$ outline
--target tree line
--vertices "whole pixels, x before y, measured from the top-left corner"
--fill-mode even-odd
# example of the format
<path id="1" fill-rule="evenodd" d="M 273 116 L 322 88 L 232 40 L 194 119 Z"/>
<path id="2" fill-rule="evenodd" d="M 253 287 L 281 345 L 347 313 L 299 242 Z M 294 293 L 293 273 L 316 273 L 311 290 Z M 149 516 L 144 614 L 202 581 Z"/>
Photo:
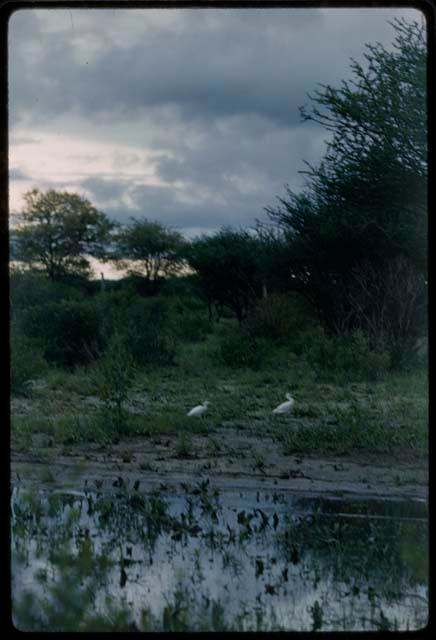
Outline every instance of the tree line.
<path id="1" fill-rule="evenodd" d="M 133 218 L 124 226 L 112 221 L 83 197 L 65 192 L 31 190 L 26 195 L 18 226 L 11 230 L 11 259 L 43 271 L 52 281 L 73 276 L 89 277 L 89 255 L 111 262 L 142 278 L 147 295 L 158 295 L 161 283 L 169 276 L 191 272 L 208 307 L 210 318 L 229 309 L 242 326 L 254 305 L 274 293 L 298 292 L 314 309 L 328 334 L 343 335 L 362 330 L 376 349 L 402 353 L 413 349 L 426 317 L 427 231 L 427 162 L 426 47 L 424 26 L 398 19 L 391 23 L 396 35 L 390 51 L 380 44 L 366 46 L 364 65 L 352 60 L 352 80 L 342 82 L 339 88 L 323 85 L 309 97 L 310 103 L 301 109 L 302 119 L 322 125 L 329 134 L 325 156 L 318 166 L 306 165 L 304 190 L 296 192 L 287 187 L 277 203 L 267 208 L 267 222 L 256 222 L 251 229 L 223 228 L 213 234 L 187 240 L 178 232 L 155 221 Z"/>

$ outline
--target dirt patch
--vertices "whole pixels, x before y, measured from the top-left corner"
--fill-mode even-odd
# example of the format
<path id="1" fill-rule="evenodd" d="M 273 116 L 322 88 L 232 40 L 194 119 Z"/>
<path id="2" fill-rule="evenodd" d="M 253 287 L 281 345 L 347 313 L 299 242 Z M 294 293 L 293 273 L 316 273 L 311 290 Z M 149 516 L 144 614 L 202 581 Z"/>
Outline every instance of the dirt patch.
<path id="1" fill-rule="evenodd" d="M 37 449 L 33 453 L 12 451 L 11 462 L 12 482 L 27 486 L 49 486 L 54 489 L 82 490 L 86 486 L 108 491 L 121 482 L 123 487 L 146 491 L 159 487 L 164 490 L 182 484 L 196 484 L 206 479 L 223 490 L 233 490 L 245 488 L 279 491 L 300 492 L 313 494 L 360 495 L 379 497 L 427 499 L 428 487 L 428 471 L 423 462 L 388 460 L 386 456 L 357 452 L 345 455 L 322 455 L 310 454 L 284 455 L 279 444 L 268 437 L 261 438 L 234 430 L 227 429 L 211 435 L 192 435 L 189 453 L 182 457 L 177 454 L 177 438 L 169 435 L 150 438 L 133 438 L 106 446 L 89 444 L 71 447 L 49 446 Z"/>

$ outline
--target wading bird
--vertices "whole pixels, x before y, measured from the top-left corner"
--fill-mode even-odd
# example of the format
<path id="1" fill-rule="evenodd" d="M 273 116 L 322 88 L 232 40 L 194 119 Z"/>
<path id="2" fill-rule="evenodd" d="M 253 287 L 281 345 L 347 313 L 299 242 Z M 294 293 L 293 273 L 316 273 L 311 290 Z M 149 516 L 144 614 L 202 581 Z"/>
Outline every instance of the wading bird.
<path id="1" fill-rule="evenodd" d="M 292 408 L 294 404 L 294 400 L 290 394 L 286 394 L 287 401 L 277 406 L 272 412 L 274 414 L 280 414 L 289 412 Z"/>
<path id="2" fill-rule="evenodd" d="M 187 416 L 191 416 L 189 417 L 195 416 L 199 417 L 203 415 L 207 410 L 209 403 L 208 401 L 204 401 L 203 404 L 198 405 L 191 409 L 187 414 Z"/>

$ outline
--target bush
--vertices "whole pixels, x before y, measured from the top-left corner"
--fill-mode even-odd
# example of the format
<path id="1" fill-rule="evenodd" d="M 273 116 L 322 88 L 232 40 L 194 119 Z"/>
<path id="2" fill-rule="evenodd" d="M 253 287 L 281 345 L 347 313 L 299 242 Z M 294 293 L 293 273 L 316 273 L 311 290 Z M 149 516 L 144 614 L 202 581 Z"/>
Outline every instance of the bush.
<path id="1" fill-rule="evenodd" d="M 213 329 L 213 325 L 205 315 L 204 309 L 197 311 L 185 307 L 181 307 L 178 312 L 175 318 L 176 324 L 175 330 L 179 338 L 185 341 L 193 342 L 204 341 Z"/>
<path id="2" fill-rule="evenodd" d="M 132 291 L 124 291 L 105 295 L 100 301 L 100 312 L 102 320 L 102 336 L 108 344 L 114 334 L 123 333 L 125 345 L 137 365 L 154 364 L 166 365 L 174 363 L 176 350 L 174 330 L 171 324 L 170 309 L 170 301 L 159 298 L 141 298 Z"/>
<path id="3" fill-rule="evenodd" d="M 182 458 L 190 458 L 192 454 L 193 445 L 192 441 L 192 437 L 190 433 L 183 432 L 179 432 L 176 444 L 176 453 L 177 457 Z"/>
<path id="4" fill-rule="evenodd" d="M 292 335 L 287 342 L 288 347 L 297 357 L 304 357 L 312 347 L 314 343 L 318 343 L 325 335 L 321 327 L 319 325 L 316 330 L 299 332 Z"/>
<path id="5" fill-rule="evenodd" d="M 281 341 L 295 333 L 301 331 L 302 327 L 307 327 L 308 323 L 313 322 L 306 304 L 297 294 L 289 295 L 275 293 L 259 301 L 247 318 L 244 324 L 245 331 L 250 335 L 254 337 L 263 337 L 271 339 L 275 341 Z"/>
<path id="6" fill-rule="evenodd" d="M 206 318 L 194 313 L 184 313 L 178 320 L 178 335 L 184 340 L 192 342 L 196 342 L 205 340 L 212 329 L 210 321 Z"/>
<path id="7" fill-rule="evenodd" d="M 267 353 L 267 341 L 260 339 L 256 339 L 248 335 L 235 333 L 229 336 L 225 336 L 221 340 L 217 353 L 218 360 L 227 366 L 234 368 L 239 368 L 243 367 L 256 368 L 260 366 Z"/>
<path id="8" fill-rule="evenodd" d="M 176 297 L 185 301 L 188 300 L 196 305 L 205 305 L 205 299 L 203 299 L 201 289 L 198 284 L 198 281 L 195 275 L 183 276 L 179 276 L 173 277 L 169 277 L 162 281 L 160 293 L 163 296 Z"/>
<path id="9" fill-rule="evenodd" d="M 162 298 L 141 299 L 136 300 L 129 309 L 126 324 L 131 340 L 131 352 L 137 364 L 152 364 L 169 365 L 174 364 L 176 352 L 176 341 L 170 315 L 170 304 Z"/>
<path id="10" fill-rule="evenodd" d="M 92 300 L 63 300 L 58 302 L 34 306 L 23 313 L 23 327 L 27 336 L 37 342 L 42 349 L 45 359 L 49 362 L 62 367 L 70 368 L 90 362 L 102 346 L 98 308 Z"/>
<path id="11" fill-rule="evenodd" d="M 397 255 L 380 268 L 368 263 L 364 264 L 353 272 L 348 294 L 349 302 L 354 313 L 354 321 L 368 336 L 373 347 L 380 351 L 387 351 L 390 355 L 390 364 L 392 369 L 409 369 L 417 365 L 417 352 L 420 335 L 427 332 L 427 287 L 424 273 L 416 267 L 410 259 L 402 255 Z"/>
<path id="12" fill-rule="evenodd" d="M 12 270 L 10 274 L 10 294 L 11 308 L 15 311 L 29 308 L 38 305 L 42 305 L 53 302 L 58 302 L 64 299 L 79 299 L 82 295 L 78 288 L 71 285 L 66 282 L 54 282 L 48 279 L 47 277 L 32 271 L 26 271 Z"/>
<path id="13" fill-rule="evenodd" d="M 130 352 L 135 361 L 139 365 L 155 364 L 162 365 L 171 365 L 175 363 L 176 349 L 176 344 L 174 336 L 161 330 L 158 323 L 149 322 L 145 321 L 139 326 L 132 322 L 128 323 L 124 331 L 126 338 L 126 347 Z"/>
<path id="14" fill-rule="evenodd" d="M 368 340 L 359 330 L 354 333 L 346 336 L 330 336 L 321 335 L 312 337 L 310 344 L 306 349 L 304 354 L 308 362 L 317 372 L 322 377 L 331 378 L 332 374 L 350 380 L 364 379 L 373 381 L 379 379 L 386 371 L 389 365 L 389 355 L 372 351 L 369 347 Z"/>
<path id="15" fill-rule="evenodd" d="M 98 361 L 92 373 L 92 381 L 95 386 L 97 395 L 104 403 L 103 417 L 107 419 L 109 428 L 119 433 L 125 432 L 128 416 L 125 410 L 125 404 L 128 399 L 130 390 L 135 374 L 135 369 L 133 359 L 122 334 L 114 334 L 102 357 Z"/>
<path id="16" fill-rule="evenodd" d="M 11 393 L 22 394 L 28 390 L 28 382 L 37 377 L 41 376 L 47 368 L 47 364 L 43 357 L 42 351 L 35 343 L 20 332 L 12 327 L 10 344 L 11 356 L 10 377 L 11 375 Z"/>

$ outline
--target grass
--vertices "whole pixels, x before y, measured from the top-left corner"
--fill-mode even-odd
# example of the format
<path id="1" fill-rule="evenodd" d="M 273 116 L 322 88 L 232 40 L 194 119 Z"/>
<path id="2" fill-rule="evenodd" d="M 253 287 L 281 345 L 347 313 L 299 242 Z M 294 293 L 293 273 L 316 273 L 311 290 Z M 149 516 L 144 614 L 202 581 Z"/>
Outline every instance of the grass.
<path id="1" fill-rule="evenodd" d="M 132 452 L 127 450 L 121 452 L 121 458 L 123 463 L 127 464 L 131 463 L 134 459 L 134 456 Z"/>
<path id="2" fill-rule="evenodd" d="M 346 453 L 356 449 L 388 453 L 392 451 L 402 452 L 420 457 L 428 453 L 428 434 L 427 405 L 421 395 L 410 397 L 387 396 L 385 388 L 376 388 L 370 396 L 360 393 L 358 398 L 354 397 L 348 402 L 328 402 L 329 414 L 323 416 L 312 409 L 295 411 L 298 417 L 311 419 L 292 422 L 291 428 L 283 428 L 286 420 L 279 418 L 274 433 L 276 438 L 282 442 L 286 453 L 309 451 L 334 451 Z"/>
<path id="3" fill-rule="evenodd" d="M 188 458 L 192 456 L 192 438 L 190 434 L 185 432 L 181 432 L 178 436 L 176 444 L 176 453 L 177 457 L 182 458 Z"/>
<path id="4" fill-rule="evenodd" d="M 297 356 L 284 346 L 271 348 L 269 355 L 258 368 L 225 366 L 215 355 L 222 335 L 227 336 L 233 321 L 226 320 L 202 341 L 181 343 L 175 366 L 146 366 L 136 372 L 124 400 L 125 416 L 122 437 L 168 435 L 178 436 L 177 449 L 188 454 L 190 433 L 212 434 L 211 448 L 222 445 L 222 433 L 226 428 L 243 429 L 261 436 L 268 432 L 283 443 L 285 452 L 302 451 L 350 451 L 356 449 L 387 453 L 394 450 L 399 454 L 422 456 L 427 454 L 427 400 L 428 394 L 427 371 L 423 368 L 400 374 L 385 372 L 372 380 L 352 379 L 339 383 L 336 375 L 326 382 L 325 373 L 319 377 L 303 356 Z M 31 448 L 33 434 L 43 433 L 52 437 L 55 444 L 79 444 L 89 442 L 109 443 L 120 435 L 112 423 L 110 406 L 103 409 L 91 401 L 97 392 L 92 367 L 82 367 L 73 372 L 65 372 L 59 369 L 49 370 L 26 401 L 27 409 L 21 413 L 20 406 L 12 412 L 12 444 L 16 449 L 26 450 Z M 272 408 L 283 401 L 286 391 L 295 396 L 296 402 L 292 415 L 272 416 Z M 210 401 L 209 411 L 201 419 L 187 418 L 188 409 L 206 399 Z M 49 417 L 41 415 L 49 406 Z M 137 413 L 129 411 L 135 405 Z"/>
<path id="5" fill-rule="evenodd" d="M 55 482 L 55 477 L 53 473 L 50 468 L 47 468 L 42 471 L 41 477 L 41 481 L 45 483 L 49 483 L 50 484 Z"/>
<path id="6" fill-rule="evenodd" d="M 99 414 L 84 415 L 78 414 L 67 415 L 59 414 L 46 418 L 32 416 L 12 415 L 11 424 L 11 439 L 13 447 L 22 450 L 31 449 L 35 441 L 35 436 L 41 434 L 51 435 L 54 444 L 75 445 L 88 442 L 106 443 L 112 441 L 113 435 Z"/>

